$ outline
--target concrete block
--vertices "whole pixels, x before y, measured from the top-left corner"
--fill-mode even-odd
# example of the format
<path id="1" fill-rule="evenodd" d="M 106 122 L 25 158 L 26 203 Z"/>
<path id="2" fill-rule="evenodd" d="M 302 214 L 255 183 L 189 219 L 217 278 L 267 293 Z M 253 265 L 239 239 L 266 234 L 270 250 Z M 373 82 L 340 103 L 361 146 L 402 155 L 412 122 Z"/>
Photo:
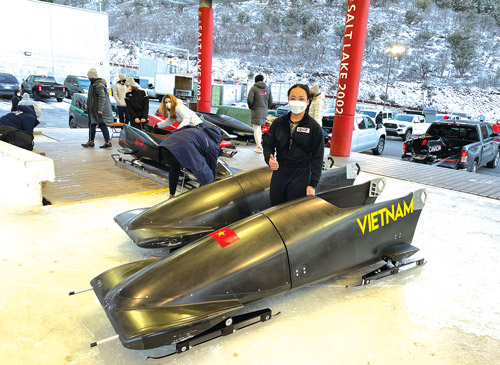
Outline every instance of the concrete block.
<path id="1" fill-rule="evenodd" d="M 2 207 L 9 206 L 42 206 L 42 182 L 47 181 L 54 181 L 55 177 L 54 163 L 52 159 L 43 156 L 23 149 L 4 142 L 0 141 L 0 204 Z"/>

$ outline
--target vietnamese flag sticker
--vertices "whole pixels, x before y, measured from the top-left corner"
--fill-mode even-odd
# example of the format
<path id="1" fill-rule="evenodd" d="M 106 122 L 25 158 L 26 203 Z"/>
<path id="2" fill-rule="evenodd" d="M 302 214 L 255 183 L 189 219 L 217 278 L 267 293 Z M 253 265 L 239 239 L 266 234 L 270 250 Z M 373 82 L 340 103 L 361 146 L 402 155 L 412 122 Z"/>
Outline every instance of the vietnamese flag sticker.
<path id="1" fill-rule="evenodd" d="M 208 235 L 216 240 L 222 248 L 223 248 L 240 239 L 236 234 L 234 231 L 229 228 L 225 227 L 225 228 L 220 229 L 209 234 Z"/>

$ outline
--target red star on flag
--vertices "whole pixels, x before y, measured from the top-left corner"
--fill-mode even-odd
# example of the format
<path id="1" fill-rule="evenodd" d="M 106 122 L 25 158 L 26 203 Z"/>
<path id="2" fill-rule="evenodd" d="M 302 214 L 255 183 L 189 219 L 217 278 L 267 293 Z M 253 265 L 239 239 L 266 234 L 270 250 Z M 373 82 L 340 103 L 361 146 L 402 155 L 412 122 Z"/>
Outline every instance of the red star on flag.
<path id="1" fill-rule="evenodd" d="M 222 248 L 223 248 L 240 239 L 236 234 L 234 231 L 229 228 L 225 227 L 225 228 L 220 229 L 209 234 L 208 235 L 216 240 Z"/>

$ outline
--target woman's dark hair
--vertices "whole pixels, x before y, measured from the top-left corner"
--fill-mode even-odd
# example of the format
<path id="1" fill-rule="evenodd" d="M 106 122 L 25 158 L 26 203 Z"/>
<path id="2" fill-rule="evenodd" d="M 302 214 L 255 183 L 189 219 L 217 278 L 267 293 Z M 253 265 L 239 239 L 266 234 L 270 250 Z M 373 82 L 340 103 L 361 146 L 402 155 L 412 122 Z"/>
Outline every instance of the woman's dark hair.
<path id="1" fill-rule="evenodd" d="M 306 91 L 307 97 L 308 100 L 312 99 L 312 95 L 311 94 L 308 86 L 304 84 L 296 84 L 292 86 L 291 86 L 289 90 L 288 91 L 288 99 L 290 96 L 291 90 L 295 88 L 300 88 Z"/>
<path id="2" fill-rule="evenodd" d="M 255 82 L 264 81 L 264 76 L 259 74 L 260 75 L 255 76 Z"/>

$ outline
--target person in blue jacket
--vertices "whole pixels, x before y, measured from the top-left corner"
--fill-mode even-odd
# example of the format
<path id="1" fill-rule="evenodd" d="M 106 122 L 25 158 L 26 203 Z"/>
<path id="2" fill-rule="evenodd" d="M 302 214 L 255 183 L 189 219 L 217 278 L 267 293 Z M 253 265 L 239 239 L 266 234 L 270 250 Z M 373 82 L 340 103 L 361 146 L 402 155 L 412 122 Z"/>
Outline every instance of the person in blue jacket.
<path id="1" fill-rule="evenodd" d="M 18 105 L 18 110 L 13 112 L 8 113 L 0 118 L 0 125 L 7 126 L 30 133 L 32 136 L 34 129 L 39 123 L 37 116 L 41 115 L 41 112 L 38 106 L 32 105 Z M 34 107 L 38 107 L 36 110 Z M 36 111 L 38 109 L 38 112 Z"/>
<path id="2" fill-rule="evenodd" d="M 195 176 L 201 185 L 205 185 L 214 181 L 217 173 L 218 157 L 220 153 L 220 144 L 222 140 L 222 133 L 220 129 L 208 126 L 201 127 L 188 125 L 180 129 L 174 130 L 159 146 L 159 161 L 166 164 L 170 167 L 169 176 L 169 182 L 170 198 L 174 197 L 179 179 L 180 175 L 180 171 L 182 167 L 189 169 Z"/>

